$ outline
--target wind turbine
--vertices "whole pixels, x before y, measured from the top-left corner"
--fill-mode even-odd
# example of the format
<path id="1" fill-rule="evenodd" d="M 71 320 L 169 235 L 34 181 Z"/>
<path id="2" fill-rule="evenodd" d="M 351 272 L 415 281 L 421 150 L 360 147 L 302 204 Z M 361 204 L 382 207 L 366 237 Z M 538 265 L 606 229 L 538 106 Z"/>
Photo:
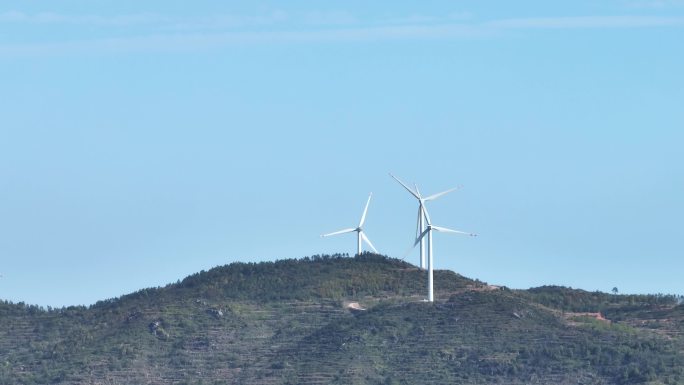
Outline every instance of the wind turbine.
<path id="1" fill-rule="evenodd" d="M 423 198 L 417 186 L 415 186 L 415 191 L 410 188 L 394 175 L 390 173 L 389 175 L 405 188 L 410 194 L 416 198 L 419 202 L 417 225 L 416 238 L 420 240 L 420 268 L 425 270 L 425 247 L 423 239 L 419 236 L 425 231 L 424 217 L 426 219 L 425 202 L 434 200 L 460 188 L 460 186 L 455 187 L 445 191 L 431 195 Z"/>
<path id="2" fill-rule="evenodd" d="M 477 236 L 477 234 L 464 232 L 463 231 L 455 230 L 439 226 L 432 225 L 429 215 L 425 207 L 423 207 L 423 212 L 425 215 L 425 219 L 427 223 L 426 229 L 416 239 L 412 247 L 414 247 L 423 240 L 424 237 L 427 236 L 428 250 L 428 278 L 427 283 L 428 295 L 427 302 L 434 302 L 433 279 L 433 268 L 434 270 L 433 256 L 432 231 L 461 234 L 471 236 Z"/>
<path id="3" fill-rule="evenodd" d="M 363 231 L 363 227 L 371 198 L 373 193 L 370 193 L 364 210 L 359 224 L 356 228 L 349 228 L 341 230 L 326 234 L 321 235 L 321 237 L 326 237 L 341 234 L 353 232 L 357 232 L 357 254 L 361 254 L 362 250 L 362 241 L 365 241 L 368 246 L 376 253 L 378 252 Z"/>

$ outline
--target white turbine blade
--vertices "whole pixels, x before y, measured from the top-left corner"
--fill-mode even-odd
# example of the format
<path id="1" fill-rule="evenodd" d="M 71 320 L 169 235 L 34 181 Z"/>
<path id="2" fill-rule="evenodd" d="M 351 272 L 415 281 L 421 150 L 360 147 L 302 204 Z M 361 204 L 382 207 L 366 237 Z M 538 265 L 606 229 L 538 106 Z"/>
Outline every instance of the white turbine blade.
<path id="1" fill-rule="evenodd" d="M 461 234 L 471 236 L 477 236 L 477 234 L 461 231 L 450 229 L 444 227 L 436 226 L 432 226 L 432 230 L 433 229 L 440 232 L 453 233 Z"/>
<path id="2" fill-rule="evenodd" d="M 370 201 L 371 201 L 372 193 L 370 193 L 364 210 L 359 224 L 358 226 L 360 229 L 363 225 L 365 221 L 366 216 Z"/>
<path id="3" fill-rule="evenodd" d="M 402 255 L 401 260 L 404 260 L 409 253 L 420 243 L 420 240 L 430 231 L 427 229 L 421 233 L 416 239 L 413 245 L 410 246 Z"/>
<path id="4" fill-rule="evenodd" d="M 462 186 L 458 186 L 448 190 L 438 193 L 431 195 L 423 199 L 426 201 L 434 200 L 442 196 L 459 189 L 463 187 Z"/>
<path id="5" fill-rule="evenodd" d="M 413 249 L 419 243 L 421 239 L 427 235 L 430 230 L 428 228 L 421 233 L 419 237 L 417 237 L 412 247 Z"/>
<path id="6" fill-rule="evenodd" d="M 431 225 L 431 220 L 426 207 L 421 201 L 420 207 L 422 207 L 422 210 L 424 215 L 427 222 L 427 225 Z"/>
<path id="7" fill-rule="evenodd" d="M 347 228 L 349 229 L 345 229 L 321 235 L 321 237 L 325 237 L 335 235 L 346 233 L 348 233 L 356 231 L 356 229 L 352 228 Z"/>
<path id="8" fill-rule="evenodd" d="M 417 199 L 420 199 L 420 196 L 415 192 L 409 188 L 409 187 L 396 177 L 390 173 L 389 175 L 393 178 L 399 183 L 412 195 Z"/>
<path id="9" fill-rule="evenodd" d="M 419 205 L 418 212 L 418 213 L 416 225 L 416 231 L 415 236 L 417 239 L 420 235 L 421 230 L 420 227 L 420 221 L 422 213 L 421 207 Z"/>
<path id="10" fill-rule="evenodd" d="M 414 183 L 415 191 L 419 197 L 422 197 L 422 194 L 420 192 L 418 187 L 416 183 Z"/>
<path id="11" fill-rule="evenodd" d="M 416 246 L 425 235 L 427 234 L 428 230 L 426 229 L 425 231 L 418 236 L 417 236 L 415 241 L 402 255 L 401 260 L 404 260 L 407 256 Z"/>
<path id="12" fill-rule="evenodd" d="M 376 253 L 378 253 L 377 249 L 375 248 L 363 231 L 360 232 L 362 240 L 365 241 L 368 246 Z"/>

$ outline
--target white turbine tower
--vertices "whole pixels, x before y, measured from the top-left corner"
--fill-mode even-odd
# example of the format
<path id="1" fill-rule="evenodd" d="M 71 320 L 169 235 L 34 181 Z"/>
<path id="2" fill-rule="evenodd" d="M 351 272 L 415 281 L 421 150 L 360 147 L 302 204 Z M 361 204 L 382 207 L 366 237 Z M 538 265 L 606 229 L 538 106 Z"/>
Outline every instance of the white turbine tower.
<path id="1" fill-rule="evenodd" d="M 429 215 L 425 207 L 423 207 L 423 210 L 427 224 L 426 228 L 416 239 L 412 247 L 414 247 L 423 240 L 424 237 L 427 236 L 428 250 L 428 278 L 427 282 L 428 296 L 427 300 L 430 302 L 434 302 L 433 280 L 433 275 L 434 263 L 433 259 L 434 255 L 433 252 L 432 231 L 461 234 L 471 236 L 477 236 L 477 234 L 454 230 L 439 226 L 432 225 Z"/>
<path id="2" fill-rule="evenodd" d="M 362 241 L 366 242 L 366 243 L 375 253 L 379 253 L 378 252 L 363 231 L 363 227 L 371 198 L 373 193 L 370 193 L 364 210 L 359 224 L 356 228 L 349 228 L 341 230 L 326 234 L 321 235 L 321 237 L 325 237 L 335 235 L 353 232 L 357 232 L 357 254 L 361 254 L 362 250 Z"/>
<path id="3" fill-rule="evenodd" d="M 438 198 L 460 188 L 460 186 L 438 193 L 423 198 L 416 185 L 415 191 L 410 188 L 391 173 L 389 175 L 405 188 L 409 193 L 417 199 L 419 203 L 417 224 L 416 239 L 420 238 L 420 268 L 425 270 L 425 248 L 423 239 L 419 237 L 425 230 L 424 218 L 426 218 L 425 206 L 425 202 L 437 199 Z"/>

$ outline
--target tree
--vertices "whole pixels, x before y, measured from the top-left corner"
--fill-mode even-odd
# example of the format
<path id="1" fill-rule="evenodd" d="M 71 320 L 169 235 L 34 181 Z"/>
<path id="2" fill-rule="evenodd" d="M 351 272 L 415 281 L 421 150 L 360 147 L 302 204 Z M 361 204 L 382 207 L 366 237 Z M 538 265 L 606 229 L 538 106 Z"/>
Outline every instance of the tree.
<path id="1" fill-rule="evenodd" d="M 617 287 L 613 287 L 612 292 L 614 294 L 618 294 L 618 289 Z"/>

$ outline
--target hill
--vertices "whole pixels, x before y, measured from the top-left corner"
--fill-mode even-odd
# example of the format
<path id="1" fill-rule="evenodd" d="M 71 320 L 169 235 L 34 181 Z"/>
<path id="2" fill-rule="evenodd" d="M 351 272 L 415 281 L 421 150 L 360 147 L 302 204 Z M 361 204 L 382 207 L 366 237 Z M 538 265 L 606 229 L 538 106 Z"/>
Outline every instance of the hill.
<path id="1" fill-rule="evenodd" d="M 146 289 L 87 307 L 48 309 L 6 302 L 0 303 L 0 384 L 337 384 L 534 384 L 684 384 L 684 310 L 675 297 L 661 295 L 623 296 L 550 286 L 526 290 L 499 288 L 446 271 L 435 271 L 436 303 L 423 303 L 425 273 L 408 263 L 373 254 L 364 254 L 353 258 L 337 255 L 259 263 L 235 263 L 195 274 L 167 287 Z"/>

